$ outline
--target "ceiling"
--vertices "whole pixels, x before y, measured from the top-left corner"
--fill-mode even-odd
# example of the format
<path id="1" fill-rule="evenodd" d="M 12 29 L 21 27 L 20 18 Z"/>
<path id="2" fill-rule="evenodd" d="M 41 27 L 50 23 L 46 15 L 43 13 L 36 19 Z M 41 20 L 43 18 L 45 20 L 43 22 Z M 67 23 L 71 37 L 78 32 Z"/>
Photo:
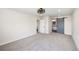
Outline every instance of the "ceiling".
<path id="1" fill-rule="evenodd" d="M 44 8 L 45 10 L 45 14 L 43 15 L 52 16 L 59 16 L 57 15 L 64 16 L 71 15 L 73 13 L 74 9 L 72 8 Z M 12 10 L 18 11 L 24 13 L 34 15 L 38 15 L 37 12 L 37 10 L 40 8 L 12 8 Z"/>

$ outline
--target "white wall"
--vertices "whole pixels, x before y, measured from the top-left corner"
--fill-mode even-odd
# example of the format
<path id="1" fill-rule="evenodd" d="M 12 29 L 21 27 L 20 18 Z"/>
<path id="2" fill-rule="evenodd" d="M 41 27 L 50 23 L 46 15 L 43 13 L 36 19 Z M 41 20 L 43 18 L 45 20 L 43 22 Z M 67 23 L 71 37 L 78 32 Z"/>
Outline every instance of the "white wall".
<path id="1" fill-rule="evenodd" d="M 7 9 L 0 9 L 0 45 L 6 44 L 6 43 L 14 41 L 20 39 L 30 36 L 36 34 L 36 17 L 34 16 L 21 13 L 11 10 Z"/>
<path id="2" fill-rule="evenodd" d="M 48 18 L 48 32 L 51 33 L 52 33 L 52 20 L 49 16 Z"/>
<path id="3" fill-rule="evenodd" d="M 72 20 L 71 16 L 68 16 L 68 17 L 64 19 L 64 34 L 71 35 L 72 35 Z"/>
<path id="4" fill-rule="evenodd" d="M 75 42 L 78 49 L 79 51 L 79 9 L 77 9 L 79 8 L 75 9 L 73 16 L 72 27 L 72 36 Z"/>

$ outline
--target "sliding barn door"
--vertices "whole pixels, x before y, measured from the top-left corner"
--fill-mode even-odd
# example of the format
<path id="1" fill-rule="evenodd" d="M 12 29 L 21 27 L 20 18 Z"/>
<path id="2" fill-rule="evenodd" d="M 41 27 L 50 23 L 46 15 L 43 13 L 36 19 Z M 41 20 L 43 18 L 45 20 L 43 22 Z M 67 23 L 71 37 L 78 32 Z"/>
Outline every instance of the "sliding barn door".
<path id="1" fill-rule="evenodd" d="M 57 21 L 57 32 L 59 33 L 63 33 L 64 35 L 64 18 L 58 18 Z"/>

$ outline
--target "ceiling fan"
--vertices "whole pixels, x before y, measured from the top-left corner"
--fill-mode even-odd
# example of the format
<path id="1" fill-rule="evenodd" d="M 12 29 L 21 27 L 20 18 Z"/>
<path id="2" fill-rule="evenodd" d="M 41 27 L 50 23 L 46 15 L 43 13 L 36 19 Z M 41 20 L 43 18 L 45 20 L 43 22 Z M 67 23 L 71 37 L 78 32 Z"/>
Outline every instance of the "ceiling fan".
<path id="1" fill-rule="evenodd" d="M 43 18 L 43 14 L 45 13 L 45 9 L 41 8 L 40 7 L 37 11 L 39 21 L 40 20 Z"/>
<path id="2" fill-rule="evenodd" d="M 41 8 L 40 7 L 37 11 L 38 14 L 44 14 L 45 13 L 45 9 Z"/>

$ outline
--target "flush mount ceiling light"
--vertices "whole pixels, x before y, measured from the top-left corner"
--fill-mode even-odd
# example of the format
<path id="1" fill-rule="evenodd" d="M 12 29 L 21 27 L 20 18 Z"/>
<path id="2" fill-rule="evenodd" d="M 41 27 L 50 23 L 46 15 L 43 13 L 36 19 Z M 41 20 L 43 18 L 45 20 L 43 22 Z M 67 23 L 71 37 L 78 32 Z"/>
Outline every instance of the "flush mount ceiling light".
<path id="1" fill-rule="evenodd" d="M 44 14 L 45 13 L 45 9 L 41 8 L 40 7 L 37 11 L 38 14 Z"/>
<path id="2" fill-rule="evenodd" d="M 62 12 L 61 11 L 61 9 L 58 9 L 58 13 Z"/>
<path id="3" fill-rule="evenodd" d="M 59 7 L 57 11 L 58 13 L 58 19 L 61 15 L 59 14 L 61 13 L 61 9 Z"/>

